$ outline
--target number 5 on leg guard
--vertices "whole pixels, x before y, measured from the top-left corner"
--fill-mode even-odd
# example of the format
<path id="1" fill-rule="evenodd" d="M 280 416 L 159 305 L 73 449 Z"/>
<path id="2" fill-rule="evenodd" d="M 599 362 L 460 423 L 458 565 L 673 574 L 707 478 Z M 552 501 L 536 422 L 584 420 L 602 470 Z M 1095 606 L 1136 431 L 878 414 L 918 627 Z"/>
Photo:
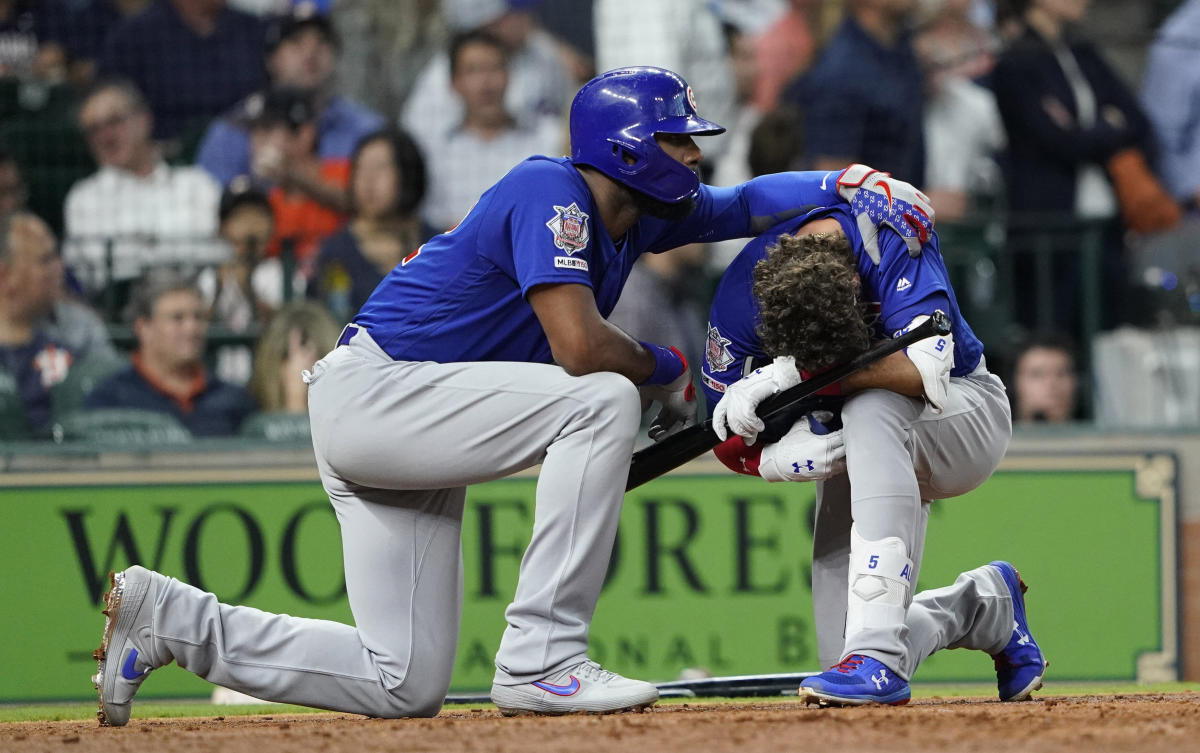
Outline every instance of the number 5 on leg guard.
<path id="1" fill-rule="evenodd" d="M 860 535 L 856 526 L 852 526 L 846 629 L 846 644 L 842 662 L 819 675 L 805 679 L 798 690 L 802 698 L 825 705 L 905 704 L 911 698 L 908 682 L 879 658 L 858 652 L 867 651 L 892 656 L 904 649 L 899 639 L 911 597 L 913 565 L 903 541 L 895 536 L 869 542 Z M 897 657 L 889 663 L 898 667 L 901 659 Z"/>

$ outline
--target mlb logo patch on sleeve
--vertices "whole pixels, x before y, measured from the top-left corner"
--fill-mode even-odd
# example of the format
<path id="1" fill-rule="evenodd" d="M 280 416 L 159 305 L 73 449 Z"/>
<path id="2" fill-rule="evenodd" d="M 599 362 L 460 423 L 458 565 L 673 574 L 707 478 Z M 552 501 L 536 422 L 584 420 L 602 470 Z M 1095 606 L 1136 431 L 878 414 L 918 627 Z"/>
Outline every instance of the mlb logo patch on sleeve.
<path id="1" fill-rule="evenodd" d="M 559 268 L 575 269 L 587 272 L 589 268 L 586 260 L 582 258 L 556 256 L 554 260 L 554 267 Z"/>
<path id="2" fill-rule="evenodd" d="M 572 202 L 568 207 L 553 205 L 555 215 L 545 225 L 552 231 L 555 246 L 570 255 L 583 249 L 587 246 L 590 236 L 588 223 L 589 215 L 580 210 L 576 203 Z"/>

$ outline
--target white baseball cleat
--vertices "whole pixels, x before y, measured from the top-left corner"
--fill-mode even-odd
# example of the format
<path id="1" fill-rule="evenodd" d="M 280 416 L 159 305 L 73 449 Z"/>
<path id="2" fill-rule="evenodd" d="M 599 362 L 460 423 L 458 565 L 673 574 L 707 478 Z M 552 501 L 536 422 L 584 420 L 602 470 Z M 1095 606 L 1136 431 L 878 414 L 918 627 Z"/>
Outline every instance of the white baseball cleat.
<path id="1" fill-rule="evenodd" d="M 594 661 L 587 660 L 534 682 L 510 686 L 493 685 L 491 692 L 492 701 L 505 716 L 529 714 L 559 715 L 574 713 L 608 713 L 631 710 L 641 710 L 655 703 L 659 697 L 658 689 L 650 683 L 629 679 L 603 668 Z"/>
<path id="2" fill-rule="evenodd" d="M 154 660 L 152 637 L 152 614 L 162 576 L 139 566 L 133 566 L 122 572 L 110 573 L 111 586 L 105 597 L 105 625 L 101 646 L 93 653 L 98 662 L 98 672 L 92 679 L 99 696 L 98 720 L 102 726 L 123 726 L 129 721 L 132 698 L 150 671 L 164 664 Z"/>

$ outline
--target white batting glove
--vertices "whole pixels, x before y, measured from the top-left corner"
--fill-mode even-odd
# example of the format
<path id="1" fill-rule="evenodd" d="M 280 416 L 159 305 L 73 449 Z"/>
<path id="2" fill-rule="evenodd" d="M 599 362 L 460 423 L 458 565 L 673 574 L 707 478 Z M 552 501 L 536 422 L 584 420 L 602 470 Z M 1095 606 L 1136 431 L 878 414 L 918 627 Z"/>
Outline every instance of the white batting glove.
<path id="1" fill-rule="evenodd" d="M 820 435 L 813 431 L 808 416 L 804 416 L 777 442 L 764 446 L 760 457 L 759 474 L 765 480 L 770 482 L 823 480 L 846 471 L 845 450 L 842 429 Z"/>
<path id="2" fill-rule="evenodd" d="M 920 373 L 926 399 L 936 414 L 942 413 L 947 398 L 951 371 L 954 364 L 954 342 L 951 334 L 933 336 L 919 341 L 907 347 L 904 352 Z M 902 334 L 918 326 L 931 317 L 922 315 L 914 318 L 907 327 L 898 334 Z"/>
<path id="3" fill-rule="evenodd" d="M 669 384 L 663 385 L 646 385 L 641 388 L 643 395 L 659 403 L 661 409 L 653 420 L 648 432 L 649 437 L 656 442 L 660 441 L 671 434 L 696 424 L 695 393 L 691 377 L 690 369 L 685 369 L 682 374 Z"/>
<path id="4" fill-rule="evenodd" d="M 867 253 L 876 264 L 880 264 L 881 256 L 878 240 L 879 226 L 888 226 L 902 237 L 911 257 L 920 256 L 922 245 L 927 242 L 933 229 L 935 213 L 930 199 L 911 184 L 891 177 L 889 173 L 879 171 L 862 164 L 852 164 L 841 173 L 837 179 L 838 193 L 849 202 Z"/>
<path id="5" fill-rule="evenodd" d="M 726 440 L 730 432 L 743 437 L 747 446 L 753 445 L 765 425 L 756 412 L 758 405 L 768 397 L 800 383 L 801 379 L 793 357 L 778 357 L 770 364 L 758 369 L 728 387 L 715 408 L 712 418 L 713 430 L 722 441 Z"/>

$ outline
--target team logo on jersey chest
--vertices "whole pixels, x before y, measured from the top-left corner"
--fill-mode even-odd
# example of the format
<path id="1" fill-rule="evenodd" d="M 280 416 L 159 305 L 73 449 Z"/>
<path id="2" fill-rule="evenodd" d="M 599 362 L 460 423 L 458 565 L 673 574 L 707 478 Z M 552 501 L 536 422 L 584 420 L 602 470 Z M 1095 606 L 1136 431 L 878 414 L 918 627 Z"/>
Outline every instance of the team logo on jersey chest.
<path id="1" fill-rule="evenodd" d="M 731 343 L 730 339 L 724 338 L 715 326 L 710 326 L 708 331 L 705 352 L 706 361 L 711 371 L 723 371 L 736 360 L 727 347 Z"/>
<path id="2" fill-rule="evenodd" d="M 33 359 L 33 365 L 40 375 L 42 387 L 48 389 L 64 381 L 67 375 L 73 360 L 71 353 L 64 349 L 48 343 Z"/>
<path id="3" fill-rule="evenodd" d="M 587 245 L 590 237 L 588 223 L 589 215 L 580 210 L 576 203 L 572 202 L 568 207 L 554 205 L 555 216 L 545 224 L 553 233 L 554 245 L 569 255 L 584 249 Z"/>

